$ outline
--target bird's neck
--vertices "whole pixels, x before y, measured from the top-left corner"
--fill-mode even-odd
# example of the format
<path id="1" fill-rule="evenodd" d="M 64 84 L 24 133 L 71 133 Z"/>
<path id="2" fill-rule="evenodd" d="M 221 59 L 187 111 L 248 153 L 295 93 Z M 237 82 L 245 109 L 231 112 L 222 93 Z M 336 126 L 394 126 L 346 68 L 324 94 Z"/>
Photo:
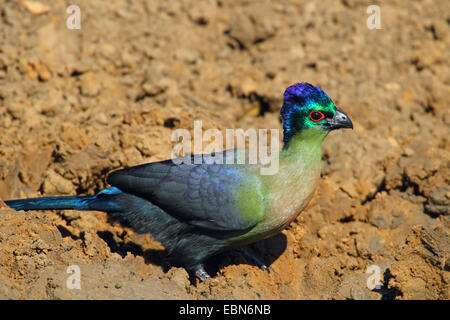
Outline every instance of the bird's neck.
<path id="1" fill-rule="evenodd" d="M 303 130 L 294 135 L 289 141 L 287 145 L 280 151 L 279 160 L 278 184 L 282 179 L 284 188 L 279 188 L 284 192 L 288 192 L 285 190 L 291 190 L 295 195 L 300 202 L 302 198 L 308 201 L 313 192 L 316 187 L 320 177 L 321 167 L 321 144 L 328 133 L 320 128 L 312 128 Z"/>
<path id="2" fill-rule="evenodd" d="M 257 238 L 262 239 L 274 235 L 283 229 L 297 217 L 300 212 L 304 209 L 311 199 L 318 184 L 321 168 L 321 144 L 327 133 L 319 129 L 307 129 L 297 133 L 289 139 L 287 146 L 280 151 L 279 156 L 279 167 L 276 174 L 259 176 L 263 182 L 266 201 L 270 204 L 268 211 L 263 220 L 254 231 L 258 235 Z"/>
<path id="3" fill-rule="evenodd" d="M 272 226 L 276 225 L 283 228 L 293 220 L 306 206 L 312 198 L 319 181 L 321 169 L 321 144 L 327 133 L 320 129 L 308 129 L 299 132 L 290 139 L 288 145 L 280 151 L 279 160 L 279 169 L 277 174 L 269 177 L 273 192 L 271 221 L 267 223 Z"/>
<path id="4" fill-rule="evenodd" d="M 280 153 L 280 165 L 289 167 L 298 164 L 298 162 L 305 164 L 312 162 L 320 162 L 321 158 L 321 146 L 323 141 L 327 134 L 328 133 L 320 128 L 312 128 L 303 130 L 295 134 L 284 146 Z"/>

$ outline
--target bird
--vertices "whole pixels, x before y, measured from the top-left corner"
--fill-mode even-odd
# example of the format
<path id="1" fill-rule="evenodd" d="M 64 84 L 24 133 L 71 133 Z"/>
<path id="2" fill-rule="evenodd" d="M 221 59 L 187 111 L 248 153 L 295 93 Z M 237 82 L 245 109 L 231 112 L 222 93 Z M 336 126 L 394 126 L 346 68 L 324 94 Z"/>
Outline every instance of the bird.
<path id="1" fill-rule="evenodd" d="M 280 114 L 283 124 L 283 145 L 279 152 L 279 168 L 275 174 L 261 175 L 260 164 L 239 164 L 220 161 L 236 154 L 232 148 L 215 154 L 215 162 L 191 161 L 195 155 L 187 155 L 180 161 L 176 162 L 171 159 L 134 166 L 113 171 L 105 178 L 109 186 L 95 195 L 30 198 L 5 201 L 6 205 L 16 210 L 73 210 L 105 212 L 114 220 L 138 233 L 149 233 L 164 246 L 167 252 L 167 260 L 170 264 L 183 267 L 191 274 L 204 281 L 212 277 L 205 271 L 205 261 L 216 254 L 233 249 L 239 250 L 244 246 L 276 235 L 288 226 L 305 208 L 311 200 L 320 181 L 321 169 L 321 145 L 326 136 L 333 130 L 353 127 L 351 119 L 342 111 L 338 109 L 323 89 L 305 82 L 291 85 L 285 90 Z M 248 254 L 259 265 L 266 268 L 258 259 Z"/>

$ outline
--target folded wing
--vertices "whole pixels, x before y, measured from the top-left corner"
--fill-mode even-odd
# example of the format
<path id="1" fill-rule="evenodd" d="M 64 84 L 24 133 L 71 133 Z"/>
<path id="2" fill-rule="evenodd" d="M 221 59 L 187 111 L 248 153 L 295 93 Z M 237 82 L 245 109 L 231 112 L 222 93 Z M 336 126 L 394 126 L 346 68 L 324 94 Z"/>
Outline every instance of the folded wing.
<path id="1" fill-rule="evenodd" d="M 141 165 L 112 172 L 107 179 L 109 184 L 118 188 L 124 192 L 129 193 L 145 198 L 168 213 L 193 225 L 204 228 L 216 230 L 246 230 L 259 222 L 264 214 L 264 198 L 261 192 L 261 183 L 257 175 L 253 174 L 247 165 L 226 164 L 226 158 L 230 156 L 230 151 L 214 154 L 213 163 L 206 163 L 204 159 L 195 161 L 201 163 L 195 165 L 194 161 L 196 156 L 178 158 L 176 162 L 169 160 Z"/>

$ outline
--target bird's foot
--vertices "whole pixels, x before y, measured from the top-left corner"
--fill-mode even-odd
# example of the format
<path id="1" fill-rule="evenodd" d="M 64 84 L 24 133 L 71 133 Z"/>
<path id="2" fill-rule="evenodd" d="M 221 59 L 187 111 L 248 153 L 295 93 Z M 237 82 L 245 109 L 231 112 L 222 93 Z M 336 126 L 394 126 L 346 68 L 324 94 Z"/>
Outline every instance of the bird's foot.
<path id="1" fill-rule="evenodd" d="M 249 259 L 254 263 L 260 268 L 267 271 L 269 273 L 270 273 L 270 269 L 262 262 L 257 258 L 251 254 L 247 251 L 242 249 L 235 249 Z"/>
<path id="2" fill-rule="evenodd" d="M 203 265 L 199 265 L 195 270 L 195 276 L 200 279 L 201 282 L 203 282 L 207 280 L 207 279 L 211 279 L 211 277 L 205 270 Z"/>

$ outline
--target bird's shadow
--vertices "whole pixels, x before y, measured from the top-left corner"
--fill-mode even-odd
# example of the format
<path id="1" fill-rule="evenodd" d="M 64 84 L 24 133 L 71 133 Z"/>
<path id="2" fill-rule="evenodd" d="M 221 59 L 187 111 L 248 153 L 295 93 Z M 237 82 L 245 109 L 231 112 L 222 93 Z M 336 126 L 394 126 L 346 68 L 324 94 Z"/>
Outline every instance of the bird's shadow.
<path id="1" fill-rule="evenodd" d="M 172 267 L 167 261 L 167 252 L 164 250 L 149 249 L 145 250 L 140 245 L 133 242 L 126 242 L 119 240 L 109 231 L 98 231 L 97 234 L 109 247 L 111 251 L 125 257 L 129 252 L 136 256 L 142 256 L 146 263 L 160 266 L 165 274 Z M 285 235 L 281 233 L 272 237 L 246 246 L 242 248 L 265 264 L 270 270 L 270 265 L 283 253 L 287 245 L 287 240 Z M 242 264 L 255 265 L 253 261 L 237 250 L 229 250 L 218 254 L 208 259 L 205 264 L 206 271 L 211 275 L 216 275 L 225 267 L 231 265 L 238 265 Z M 191 283 L 195 283 L 195 278 L 191 275 L 190 279 Z"/>
<path id="2" fill-rule="evenodd" d="M 144 258 L 145 263 L 150 264 L 159 265 L 165 273 L 170 269 L 170 265 L 166 262 L 167 252 L 164 250 L 150 249 L 144 250 L 141 245 L 138 244 L 131 241 L 126 242 L 121 239 L 119 240 L 109 231 L 98 231 L 97 234 L 108 246 L 112 253 L 118 253 L 123 259 L 129 253 L 130 253 L 136 256 L 140 256 Z"/>
<path id="3" fill-rule="evenodd" d="M 285 250 L 287 245 L 287 239 L 285 235 L 280 233 L 273 237 L 253 243 L 239 249 L 244 250 L 259 260 L 270 269 L 270 267 L 274 261 L 278 259 Z M 208 259 L 205 265 L 206 270 L 209 274 L 214 275 L 218 274 L 225 266 L 245 264 L 255 266 L 257 265 L 251 259 L 247 257 L 241 252 L 237 250 L 229 250 L 218 254 Z"/>

